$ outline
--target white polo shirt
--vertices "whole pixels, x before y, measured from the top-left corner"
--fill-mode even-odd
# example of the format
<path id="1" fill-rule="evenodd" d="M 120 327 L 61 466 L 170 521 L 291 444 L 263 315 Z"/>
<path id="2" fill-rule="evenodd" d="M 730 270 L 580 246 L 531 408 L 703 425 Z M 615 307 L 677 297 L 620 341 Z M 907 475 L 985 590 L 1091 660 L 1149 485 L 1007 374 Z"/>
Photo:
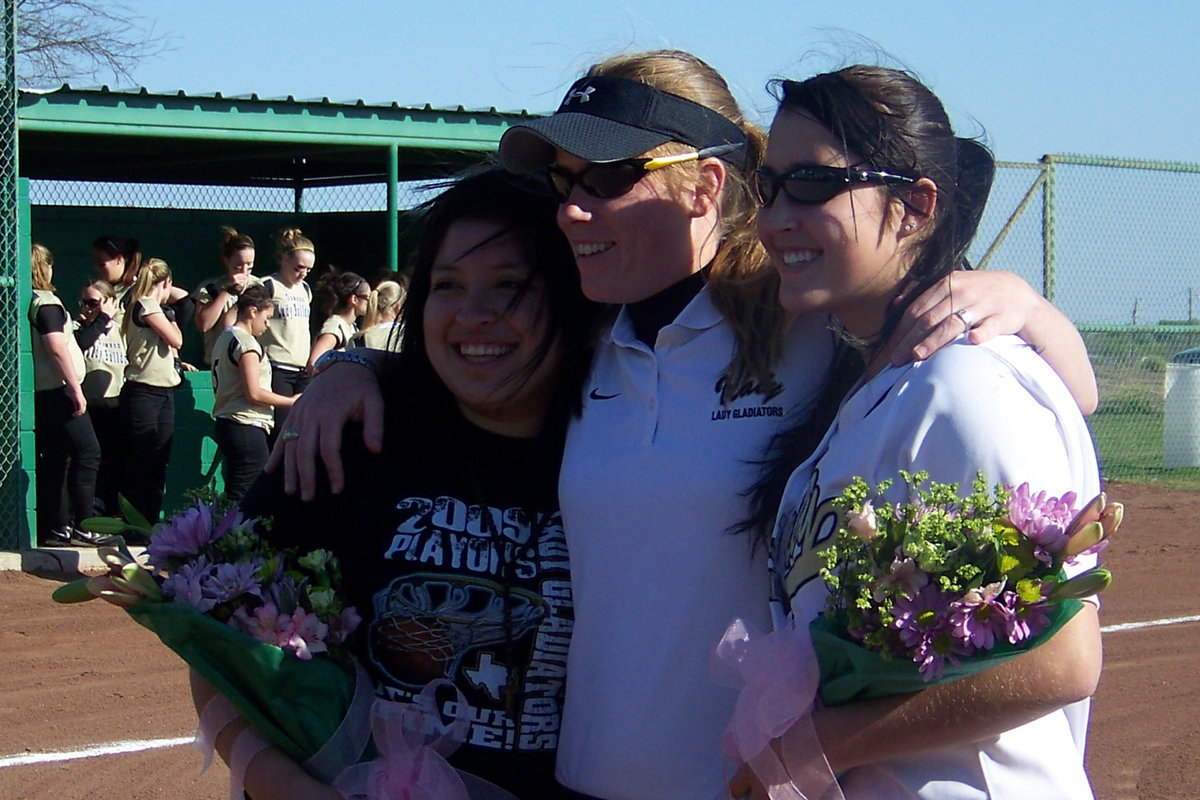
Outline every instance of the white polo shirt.
<path id="1" fill-rule="evenodd" d="M 576 617 L 568 664 L 568 681 L 558 762 L 558 779 L 576 791 L 616 800 L 709 800 L 723 785 L 720 735 L 730 716 L 736 692 L 709 681 L 709 654 L 732 618 L 742 617 L 768 630 L 766 558 L 762 548 L 752 557 L 749 537 L 726 532 L 749 513 L 743 493 L 758 475 L 757 461 L 791 409 L 809 400 L 823 378 L 832 354 L 832 336 L 820 321 L 810 318 L 793 326 L 777 376 L 778 388 L 721 405 L 719 381 L 734 351 L 734 336 L 704 289 L 658 337 L 653 351 L 637 339 L 625 308 L 600 344 L 584 392 L 582 416 L 570 427 L 560 479 L 560 497 L 571 558 Z"/>
<path id="2" fill-rule="evenodd" d="M 857 475 L 873 486 L 890 477 L 896 481 L 886 494 L 889 502 L 903 501 L 906 489 L 898 471 L 927 471 L 934 482 L 957 483 L 965 493 L 980 469 L 989 483 L 1030 484 L 1032 490 L 1056 496 L 1075 491 L 1079 508 L 1099 492 L 1098 466 L 1090 434 L 1074 399 L 1050 366 L 1017 337 L 999 337 L 984 345 L 970 346 L 962 339 L 923 362 L 887 368 L 850 395 L 815 454 L 792 474 L 785 491 L 772 548 L 774 613 L 776 625 L 806 624 L 824 609 L 826 589 L 816 572 L 823 564 L 819 554 L 836 530 L 836 511 L 830 503 Z M 948 800 L 996 798 L 1073 800 L 1093 797 L 1082 764 L 1088 704 L 1084 700 L 990 739 L 851 770 L 840 779 L 847 800 L 901 798 Z M 784 597 L 789 598 L 793 616 L 788 618 Z"/>

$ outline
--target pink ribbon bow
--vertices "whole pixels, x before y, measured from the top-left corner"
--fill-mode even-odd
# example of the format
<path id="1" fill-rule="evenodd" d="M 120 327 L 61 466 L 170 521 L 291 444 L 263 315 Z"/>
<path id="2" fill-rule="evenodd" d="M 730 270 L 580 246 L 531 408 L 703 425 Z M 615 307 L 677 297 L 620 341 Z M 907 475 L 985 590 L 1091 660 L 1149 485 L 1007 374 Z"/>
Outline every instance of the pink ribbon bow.
<path id="1" fill-rule="evenodd" d="M 811 720 L 819 678 L 819 669 L 806 631 L 789 626 L 765 635 L 752 632 L 742 619 L 732 621 L 716 648 L 714 666 L 719 682 L 740 689 L 733 715 L 722 736 L 724 754 L 734 761 L 746 763 L 766 789 L 771 800 L 832 800 L 843 796 L 823 753 Z M 782 759 L 770 745 L 778 738 Z"/>
<path id="2" fill-rule="evenodd" d="M 347 797 L 371 800 L 469 800 L 468 792 L 455 769 L 445 760 L 466 738 L 470 723 L 469 706 L 460 691 L 449 680 L 439 679 L 428 683 L 410 704 L 376 700 L 371 710 L 371 729 L 380 758 L 346 768 L 332 784 Z M 456 716 L 449 726 L 442 725 L 435 694 L 442 685 L 454 689 L 456 696 Z"/>

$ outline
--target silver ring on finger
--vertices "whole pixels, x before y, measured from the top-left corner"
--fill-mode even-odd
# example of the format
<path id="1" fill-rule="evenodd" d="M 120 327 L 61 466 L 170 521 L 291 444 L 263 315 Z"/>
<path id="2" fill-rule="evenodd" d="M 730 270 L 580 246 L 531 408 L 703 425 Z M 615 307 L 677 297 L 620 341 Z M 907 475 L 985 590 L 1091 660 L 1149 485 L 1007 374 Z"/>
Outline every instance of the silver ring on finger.
<path id="1" fill-rule="evenodd" d="M 954 311 L 953 315 L 959 318 L 963 324 L 964 328 L 964 332 L 969 332 L 975 327 L 976 321 L 970 311 L 964 308 L 961 308 Z"/>

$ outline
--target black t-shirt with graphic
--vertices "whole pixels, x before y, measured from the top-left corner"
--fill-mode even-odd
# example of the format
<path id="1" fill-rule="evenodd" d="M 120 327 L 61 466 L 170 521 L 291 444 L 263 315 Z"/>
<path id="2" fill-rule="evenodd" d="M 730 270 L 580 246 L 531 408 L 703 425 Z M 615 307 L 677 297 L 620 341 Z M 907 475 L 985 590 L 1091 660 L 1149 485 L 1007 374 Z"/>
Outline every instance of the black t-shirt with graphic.
<path id="1" fill-rule="evenodd" d="M 340 557 L 347 594 L 364 619 L 355 639 L 355 651 L 376 680 L 378 694 L 391 700 L 408 700 L 432 679 L 449 678 L 470 704 L 471 725 L 467 740 L 450 759 L 453 765 L 493 782 L 528 800 L 556 797 L 560 791 L 553 777 L 564 687 L 567 647 L 573 622 L 567 554 L 557 499 L 558 456 L 537 441 L 506 438 L 483 431 L 458 418 L 450 426 L 408 421 L 406 432 L 390 437 L 382 456 L 365 451 L 358 430 L 345 431 L 343 457 L 347 475 L 343 494 L 331 496 L 324 484 L 312 504 L 283 495 L 280 476 L 265 475 L 242 502 L 246 514 L 273 517 L 272 536 L 276 541 L 330 549 Z M 439 704 L 447 720 L 453 715 L 453 692 L 438 692 Z"/>

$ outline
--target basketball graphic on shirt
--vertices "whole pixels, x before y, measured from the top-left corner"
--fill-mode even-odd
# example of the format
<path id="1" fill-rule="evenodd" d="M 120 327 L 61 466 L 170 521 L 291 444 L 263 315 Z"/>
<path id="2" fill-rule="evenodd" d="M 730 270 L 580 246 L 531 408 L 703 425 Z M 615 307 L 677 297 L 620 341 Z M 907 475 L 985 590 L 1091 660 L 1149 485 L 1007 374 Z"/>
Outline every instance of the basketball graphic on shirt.
<path id="1" fill-rule="evenodd" d="M 383 671 L 399 683 L 419 687 L 436 678 L 453 678 L 464 655 L 474 649 L 502 644 L 514 644 L 535 629 L 548 613 L 545 601 L 533 592 L 490 581 L 457 579 L 452 576 L 418 573 L 396 579 L 374 598 L 376 614 L 368 639 L 369 657 Z"/>

